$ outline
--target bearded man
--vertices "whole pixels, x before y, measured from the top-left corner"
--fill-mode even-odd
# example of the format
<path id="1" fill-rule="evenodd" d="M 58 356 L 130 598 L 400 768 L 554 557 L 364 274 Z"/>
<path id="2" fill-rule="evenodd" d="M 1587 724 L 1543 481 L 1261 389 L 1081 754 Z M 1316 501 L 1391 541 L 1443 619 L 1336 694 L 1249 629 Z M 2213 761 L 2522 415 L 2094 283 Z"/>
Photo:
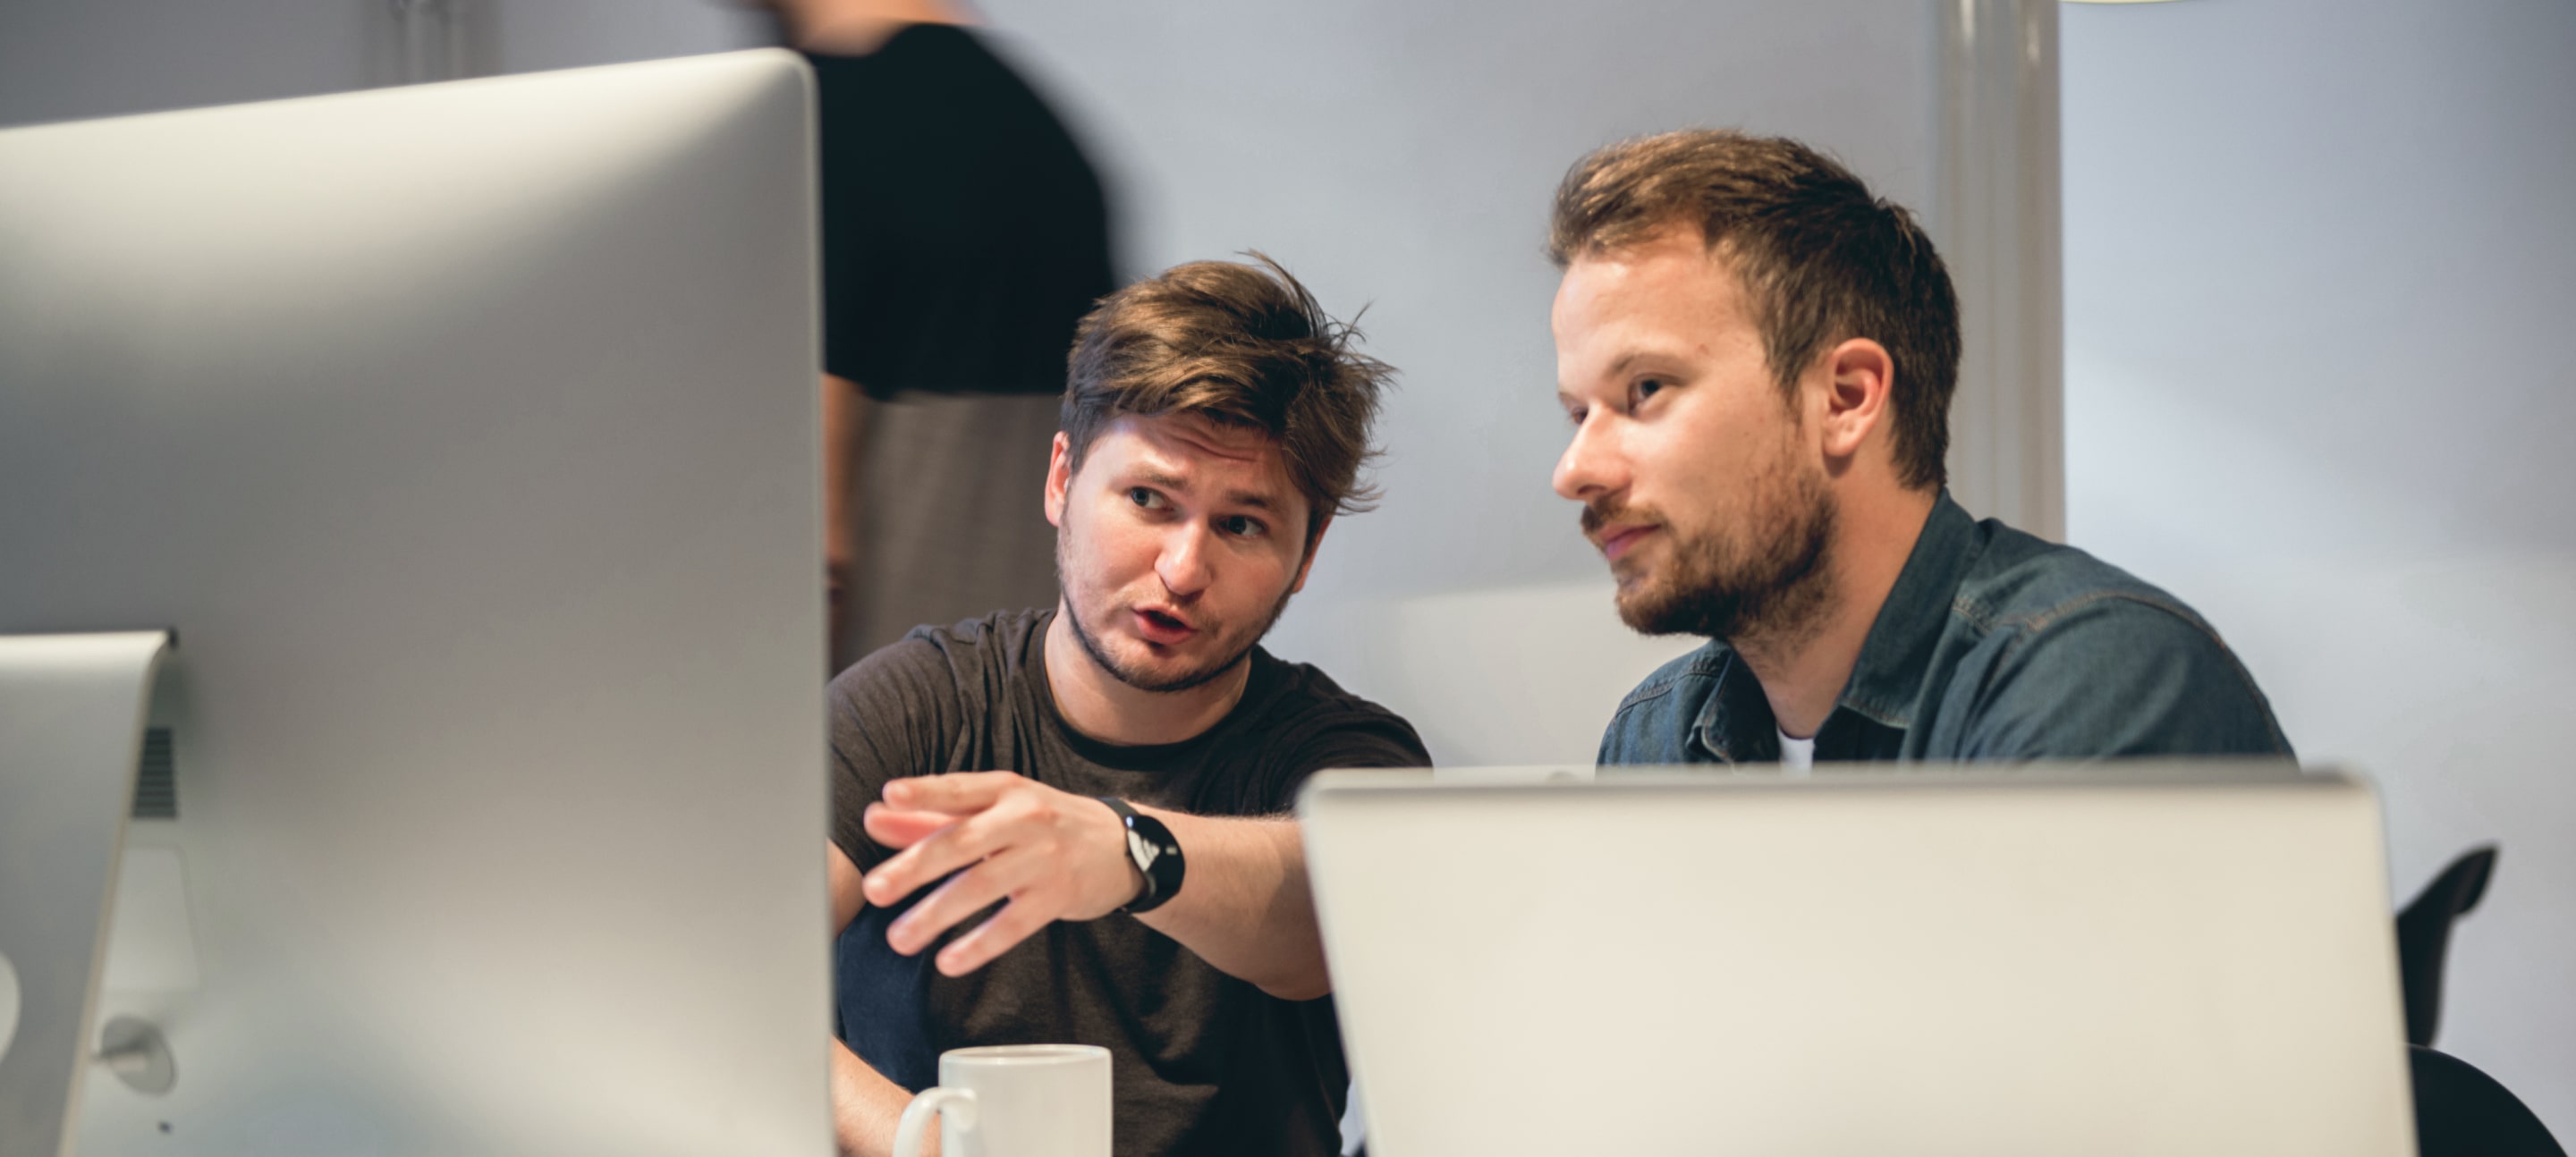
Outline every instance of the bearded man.
<path id="1" fill-rule="evenodd" d="M 1552 311 L 1561 399 L 1575 430 L 1553 476 L 1558 494 L 1584 504 L 1581 527 L 1610 563 L 1622 619 L 1641 633 L 1706 635 L 1709 644 L 1652 674 L 1621 703 L 1600 747 L 1601 763 L 1780 763 L 1798 769 L 1823 760 L 1939 760 L 2292 753 L 2259 688 L 2211 627 L 2178 599 L 2088 555 L 1967 514 L 1947 495 L 1944 456 L 1960 343 L 1955 297 L 1946 269 L 1910 213 L 1876 197 L 1843 166 L 1792 140 L 1690 130 L 1622 142 L 1579 161 L 1556 194 L 1549 250 L 1564 274 Z"/>
<path id="2" fill-rule="evenodd" d="M 841 674 L 831 685 L 834 821 L 828 853 L 844 1041 L 832 1051 L 836 1126 L 845 1152 L 886 1153 L 909 1092 L 936 1083 L 939 1052 L 972 1045 L 1076 1042 L 1111 1051 L 1118 1154 L 1334 1154 L 1348 1085 L 1297 825 L 1287 817 L 1302 779 L 1323 767 L 1422 766 L 1429 756 L 1404 720 L 1339 688 L 1318 670 L 1274 659 L 1256 645 L 1306 578 L 1331 519 L 1366 500 L 1358 478 L 1388 367 L 1351 349 L 1351 335 L 1276 265 L 1186 264 L 1107 296 L 1078 327 L 1043 499 L 1056 530 L 1060 594 L 1056 606 L 919 629 Z"/>

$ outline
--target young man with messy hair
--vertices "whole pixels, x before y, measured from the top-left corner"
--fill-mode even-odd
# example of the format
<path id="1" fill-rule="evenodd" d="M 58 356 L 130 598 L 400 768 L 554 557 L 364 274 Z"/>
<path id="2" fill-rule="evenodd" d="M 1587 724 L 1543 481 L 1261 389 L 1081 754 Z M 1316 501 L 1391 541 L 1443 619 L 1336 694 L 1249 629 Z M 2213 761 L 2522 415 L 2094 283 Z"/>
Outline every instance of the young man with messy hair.
<path id="1" fill-rule="evenodd" d="M 831 684 L 834 820 L 829 856 L 844 1041 L 834 1052 L 834 1110 L 845 1151 L 884 1153 L 909 1091 L 935 1083 L 939 1052 L 970 1045 L 1044 1042 L 1098 1044 L 1112 1051 L 1118 1153 L 1333 1154 L 1347 1083 L 1297 827 L 1286 815 L 1303 778 L 1324 767 L 1425 765 L 1428 754 L 1403 719 L 1343 691 L 1315 668 L 1275 660 L 1257 645 L 1309 572 L 1332 519 L 1366 501 L 1359 478 L 1388 368 L 1364 355 L 1294 279 L 1268 262 L 1187 264 L 1108 296 L 1079 326 L 1043 501 L 1056 533 L 1061 596 L 1055 605 L 918 630 L 846 671 Z"/>

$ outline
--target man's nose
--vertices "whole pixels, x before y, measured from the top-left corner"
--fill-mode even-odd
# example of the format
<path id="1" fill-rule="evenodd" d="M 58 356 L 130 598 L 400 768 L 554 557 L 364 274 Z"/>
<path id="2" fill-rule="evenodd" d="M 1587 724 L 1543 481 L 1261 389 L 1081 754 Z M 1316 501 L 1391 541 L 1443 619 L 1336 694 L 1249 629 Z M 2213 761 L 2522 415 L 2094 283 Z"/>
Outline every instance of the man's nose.
<path id="1" fill-rule="evenodd" d="M 1557 463 L 1552 478 L 1553 490 L 1568 500 L 1584 502 L 1627 488 L 1628 478 L 1624 461 L 1603 415 L 1588 416 L 1576 429 L 1572 439 Z"/>
<path id="2" fill-rule="evenodd" d="M 1173 528 L 1165 541 L 1157 565 L 1157 573 L 1167 590 L 1177 597 L 1194 596 L 1204 590 L 1213 579 L 1209 554 L 1209 528 L 1194 522 Z"/>

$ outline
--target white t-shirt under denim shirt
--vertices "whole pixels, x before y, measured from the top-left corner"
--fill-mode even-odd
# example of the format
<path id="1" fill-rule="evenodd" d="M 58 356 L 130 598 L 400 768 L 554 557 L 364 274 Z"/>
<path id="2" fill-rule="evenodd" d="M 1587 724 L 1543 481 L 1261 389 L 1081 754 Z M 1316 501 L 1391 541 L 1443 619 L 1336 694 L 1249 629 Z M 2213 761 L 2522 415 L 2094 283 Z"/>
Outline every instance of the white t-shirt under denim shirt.
<path id="1" fill-rule="evenodd" d="M 1780 730 L 1778 736 L 1780 755 L 1780 766 L 1784 774 L 1799 776 L 1807 775 L 1813 767 L 1815 738 L 1795 739 Z"/>

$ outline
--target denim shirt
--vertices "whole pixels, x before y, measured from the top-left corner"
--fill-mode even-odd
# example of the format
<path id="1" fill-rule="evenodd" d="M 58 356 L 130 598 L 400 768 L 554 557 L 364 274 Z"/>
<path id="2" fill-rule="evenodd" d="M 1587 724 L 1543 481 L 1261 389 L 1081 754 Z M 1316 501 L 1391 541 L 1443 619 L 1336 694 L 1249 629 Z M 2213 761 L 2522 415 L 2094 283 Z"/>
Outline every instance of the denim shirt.
<path id="1" fill-rule="evenodd" d="M 1943 491 L 1865 641 L 1850 678 L 1816 738 L 1816 761 L 2083 759 L 2151 755 L 2292 755 L 2262 692 L 2212 628 L 2178 599 L 2074 548 L 2051 544 L 1992 520 L 1974 521 Z M 1600 764 L 1768 763 L 1780 758 L 1775 720 L 1755 675 L 1724 641 L 1714 641 L 1656 671 L 1622 701 L 1601 743 Z"/>

